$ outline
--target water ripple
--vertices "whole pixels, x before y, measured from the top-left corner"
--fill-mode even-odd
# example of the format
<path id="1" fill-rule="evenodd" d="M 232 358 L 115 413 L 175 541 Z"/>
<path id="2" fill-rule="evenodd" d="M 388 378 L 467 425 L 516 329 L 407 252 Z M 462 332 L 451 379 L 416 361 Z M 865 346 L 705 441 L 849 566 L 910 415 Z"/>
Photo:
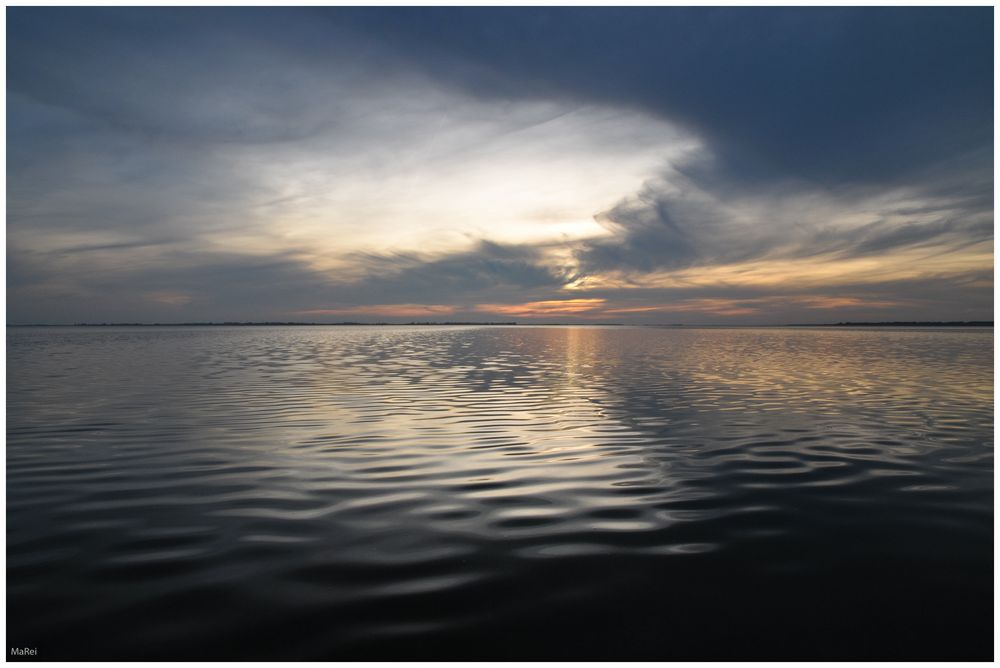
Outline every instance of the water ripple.
<path id="1" fill-rule="evenodd" d="M 13 329 L 8 332 L 7 513 L 9 637 L 19 646 L 39 645 L 50 659 L 211 658 L 545 658 L 742 659 L 819 658 L 807 651 L 826 638 L 840 638 L 822 658 L 981 658 L 991 656 L 992 510 L 992 331 L 577 328 L 294 327 L 290 328 Z M 779 622 L 789 640 L 779 644 L 759 642 Z M 879 624 L 879 637 L 857 640 L 866 623 Z"/>

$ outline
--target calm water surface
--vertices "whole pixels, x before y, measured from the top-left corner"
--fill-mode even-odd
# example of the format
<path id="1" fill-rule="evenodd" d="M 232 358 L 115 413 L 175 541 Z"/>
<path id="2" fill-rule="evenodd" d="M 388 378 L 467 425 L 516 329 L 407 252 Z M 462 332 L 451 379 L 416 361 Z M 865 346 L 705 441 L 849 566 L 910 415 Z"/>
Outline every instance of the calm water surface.
<path id="1" fill-rule="evenodd" d="M 7 630 L 10 646 L 38 647 L 40 659 L 963 659 L 992 659 L 993 330 L 548 328 L 454 327 L 246 327 L 242 328 L 43 328 L 7 330 Z"/>

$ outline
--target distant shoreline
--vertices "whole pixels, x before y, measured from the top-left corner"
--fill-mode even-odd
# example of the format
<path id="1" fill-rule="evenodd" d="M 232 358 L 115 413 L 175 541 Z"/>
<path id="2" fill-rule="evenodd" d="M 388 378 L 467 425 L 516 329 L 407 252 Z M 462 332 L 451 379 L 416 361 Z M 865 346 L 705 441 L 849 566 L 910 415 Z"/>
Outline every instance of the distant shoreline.
<path id="1" fill-rule="evenodd" d="M 8 324 L 7 328 L 28 327 L 252 327 L 275 326 L 582 326 L 625 326 L 687 328 L 729 328 L 794 327 L 798 328 L 819 327 L 994 327 L 993 321 L 899 321 L 877 322 L 849 322 L 806 324 L 745 325 L 737 324 L 670 324 L 588 323 L 584 322 L 576 323 L 555 322 L 550 323 L 486 322 L 412 322 L 400 323 L 378 322 L 335 322 L 337 323 L 264 321 L 262 322 L 194 322 L 172 323 L 90 323 L 56 324 L 37 323 L 25 324 Z"/>
<path id="2" fill-rule="evenodd" d="M 311 322 L 283 322 L 279 321 L 245 322 L 234 322 L 194 322 L 172 323 L 85 323 L 63 324 L 8 324 L 7 327 L 228 327 L 261 326 L 464 326 L 474 325 L 481 326 L 511 326 L 519 324 L 515 322 L 414 322 L 400 323 L 378 322 L 337 322 L 333 323 Z"/>
<path id="3" fill-rule="evenodd" d="M 993 327 L 994 321 L 891 321 L 889 322 L 848 322 L 813 324 L 791 324 L 786 326 L 793 327 L 913 327 Z"/>

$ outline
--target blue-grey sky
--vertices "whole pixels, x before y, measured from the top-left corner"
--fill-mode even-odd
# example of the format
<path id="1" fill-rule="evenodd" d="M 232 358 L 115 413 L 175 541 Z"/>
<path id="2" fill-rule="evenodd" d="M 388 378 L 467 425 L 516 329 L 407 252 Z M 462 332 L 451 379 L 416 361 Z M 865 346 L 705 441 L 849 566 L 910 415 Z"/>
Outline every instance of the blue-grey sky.
<path id="1" fill-rule="evenodd" d="M 236 320 L 363 321 L 460 320 L 770 323 L 876 320 L 991 320 L 993 284 L 993 8 L 38 8 L 7 8 L 7 313 L 9 323 Z"/>

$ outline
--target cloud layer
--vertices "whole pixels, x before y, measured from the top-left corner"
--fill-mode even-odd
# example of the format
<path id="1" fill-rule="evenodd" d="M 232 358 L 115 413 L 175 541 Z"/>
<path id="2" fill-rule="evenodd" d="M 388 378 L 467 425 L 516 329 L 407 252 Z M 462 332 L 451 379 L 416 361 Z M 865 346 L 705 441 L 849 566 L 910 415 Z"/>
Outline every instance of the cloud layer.
<path id="1" fill-rule="evenodd" d="M 12 322 L 255 320 L 475 320 L 758 323 L 910 319 L 992 319 L 992 28 L 986 8 L 772 9 L 601 8 L 143 9 L 11 8 L 8 12 L 8 320 Z"/>

